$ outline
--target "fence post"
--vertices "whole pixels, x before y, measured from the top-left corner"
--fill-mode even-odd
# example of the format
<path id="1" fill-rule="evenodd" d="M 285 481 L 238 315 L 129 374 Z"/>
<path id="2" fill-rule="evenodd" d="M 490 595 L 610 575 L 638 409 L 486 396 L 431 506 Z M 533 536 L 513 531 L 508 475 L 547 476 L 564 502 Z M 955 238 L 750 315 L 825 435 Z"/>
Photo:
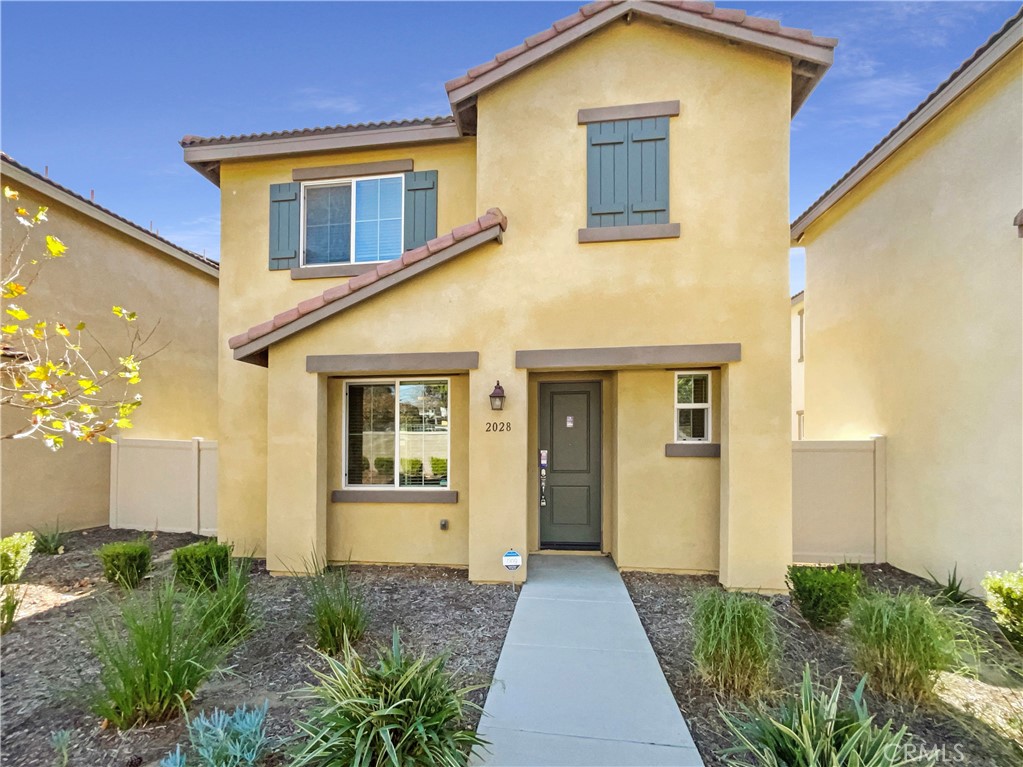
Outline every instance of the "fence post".
<path id="1" fill-rule="evenodd" d="M 110 446 L 110 473 L 109 496 L 109 518 L 108 523 L 111 528 L 118 528 L 118 465 L 119 461 L 118 444 L 115 440 Z"/>
<path id="2" fill-rule="evenodd" d="M 870 435 L 874 445 L 874 560 L 878 563 L 887 562 L 887 514 L 886 437 L 882 435 Z"/>
<path id="3" fill-rule="evenodd" d="M 192 491 L 192 505 L 194 524 L 193 532 L 197 534 L 201 533 L 200 504 L 200 473 L 201 469 L 200 462 L 201 444 L 203 440 L 201 437 L 193 437 L 191 441 L 192 443 L 192 473 L 193 473 L 191 485 Z"/>

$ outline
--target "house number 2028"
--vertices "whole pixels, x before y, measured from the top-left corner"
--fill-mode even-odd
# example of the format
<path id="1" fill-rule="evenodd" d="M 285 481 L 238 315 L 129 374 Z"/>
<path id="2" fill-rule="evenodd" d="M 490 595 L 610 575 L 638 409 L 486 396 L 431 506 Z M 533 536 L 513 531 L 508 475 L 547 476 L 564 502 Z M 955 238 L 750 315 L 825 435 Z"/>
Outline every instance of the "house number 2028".
<path id="1" fill-rule="evenodd" d="M 485 427 L 485 432 L 510 432 L 512 428 L 511 422 L 486 422 Z"/>

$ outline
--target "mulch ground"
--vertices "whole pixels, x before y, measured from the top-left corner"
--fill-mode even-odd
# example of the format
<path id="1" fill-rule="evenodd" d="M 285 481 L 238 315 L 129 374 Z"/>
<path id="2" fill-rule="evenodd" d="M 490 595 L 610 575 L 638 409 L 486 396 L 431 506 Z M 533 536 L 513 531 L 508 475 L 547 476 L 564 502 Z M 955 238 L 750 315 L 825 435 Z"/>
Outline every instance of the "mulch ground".
<path id="1" fill-rule="evenodd" d="M 99 719 L 89 711 L 88 691 L 99 670 L 89 645 L 89 630 L 95 617 L 115 608 L 121 592 L 103 581 L 95 548 L 112 540 L 133 540 L 139 533 L 99 528 L 72 534 L 63 556 L 35 555 L 22 577 L 27 595 L 14 629 L 3 638 L 0 653 L 0 760 L 5 767 L 34 767 L 54 763 L 49 737 L 58 730 L 71 730 L 70 767 L 137 767 L 154 764 L 186 736 L 183 719 L 126 730 L 101 729 Z M 490 684 L 516 600 L 508 587 L 469 584 L 466 571 L 439 567 L 350 567 L 351 583 L 362 590 L 370 617 L 369 629 L 356 648 L 371 657 L 375 647 L 390 643 L 393 625 L 399 627 L 404 647 L 414 653 L 450 653 L 449 667 L 460 685 Z M 315 680 L 308 666 L 317 666 L 317 656 L 309 646 L 308 605 L 296 580 L 288 578 L 273 578 L 258 561 L 249 586 L 258 627 L 227 659 L 228 670 L 204 684 L 188 712 L 271 702 L 267 729 L 272 736 L 287 737 L 295 732 L 293 721 L 301 718 L 309 703 L 295 693 Z M 170 574 L 170 550 L 200 539 L 195 535 L 162 533 L 150 537 L 156 560 L 154 580 Z M 485 689 L 471 695 L 482 706 Z M 467 723 L 475 727 L 478 716 Z"/>
<path id="2" fill-rule="evenodd" d="M 907 725 L 918 752 L 938 753 L 939 762 L 979 766 L 1019 767 L 1023 762 L 1023 680 L 1020 657 L 1003 641 L 983 605 L 953 608 L 965 612 L 984 635 L 988 651 L 974 676 L 942 673 L 934 700 L 920 705 L 903 704 L 871 695 L 867 696 L 869 710 L 881 724 L 891 718 L 897 727 Z M 672 690 L 707 766 L 724 765 L 720 750 L 733 744 L 719 712 L 721 708 L 738 711 L 740 702 L 719 697 L 701 681 L 692 662 L 694 598 L 699 590 L 716 586 L 716 578 L 630 572 L 622 574 Z M 809 663 L 818 682 L 831 688 L 840 676 L 845 688 L 850 694 L 861 677 L 853 669 L 851 651 L 842 626 L 834 633 L 817 632 L 807 625 L 787 596 L 763 597 L 773 609 L 782 646 L 782 655 L 775 687 L 790 692 L 798 688 L 805 663 Z M 868 585 L 888 591 L 917 587 L 929 594 L 938 593 L 931 583 L 887 565 L 871 565 L 862 567 Z"/>

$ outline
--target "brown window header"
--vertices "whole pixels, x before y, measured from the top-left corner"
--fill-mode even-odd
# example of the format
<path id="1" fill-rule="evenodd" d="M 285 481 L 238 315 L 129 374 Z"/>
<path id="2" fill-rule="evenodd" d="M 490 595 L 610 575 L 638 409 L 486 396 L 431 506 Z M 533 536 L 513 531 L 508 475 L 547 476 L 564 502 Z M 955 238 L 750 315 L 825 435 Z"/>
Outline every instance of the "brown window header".
<path id="1" fill-rule="evenodd" d="M 408 172 L 414 170 L 412 158 L 395 160 L 327 166 L 293 169 L 292 176 L 292 181 L 306 181 L 379 175 Z"/>
<path id="2" fill-rule="evenodd" d="M 599 122 L 669 116 L 676 116 L 680 114 L 680 100 L 653 102 L 629 105 L 580 109 L 578 113 L 578 124 L 585 124 Z"/>

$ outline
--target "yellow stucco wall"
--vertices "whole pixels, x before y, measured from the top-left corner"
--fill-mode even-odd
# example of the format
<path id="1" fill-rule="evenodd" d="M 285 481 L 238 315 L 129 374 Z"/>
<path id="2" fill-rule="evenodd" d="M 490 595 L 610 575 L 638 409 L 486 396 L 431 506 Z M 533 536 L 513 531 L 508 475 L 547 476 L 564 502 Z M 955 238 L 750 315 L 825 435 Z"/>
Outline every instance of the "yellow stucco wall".
<path id="1" fill-rule="evenodd" d="M 807 248 L 807 297 L 806 430 L 809 439 L 860 439 L 877 432 L 888 436 L 888 556 L 893 564 L 925 576 L 928 569 L 940 577 L 955 564 L 973 587 L 987 569 L 1015 568 L 1023 558 L 1023 404 L 1021 358 L 1023 343 L 1023 244 L 1011 222 L 1021 206 L 1023 183 L 1023 51 L 1018 47 L 809 229 L 803 243 Z"/>
<path id="2" fill-rule="evenodd" d="M 622 469 L 605 484 L 620 507 L 605 510 L 605 548 L 624 552 L 632 566 L 702 570 L 720 567 L 727 586 L 779 588 L 791 554 L 789 421 L 788 146 L 791 77 L 789 60 L 718 40 L 638 21 L 613 25 L 480 96 L 477 143 L 445 148 L 453 162 L 440 168 L 440 231 L 470 220 L 490 206 L 502 207 L 510 222 L 502 244 L 485 245 L 272 347 L 269 372 L 222 357 L 221 536 L 259 541 L 267 511 L 271 567 L 324 535 L 326 549 L 346 555 L 345 527 L 361 510 L 338 512 L 327 503 L 330 469 L 320 470 L 318 460 L 327 454 L 329 385 L 304 371 L 306 354 L 479 351 L 480 368 L 469 373 L 464 412 L 453 414 L 467 428 L 470 468 L 457 480 L 472 502 L 467 541 L 470 576 L 476 580 L 507 580 L 499 555 L 510 545 L 528 551 L 532 487 L 528 371 L 515 368 L 514 351 L 520 349 L 740 342 L 743 356 L 727 375 L 732 396 L 720 398 L 722 451 L 731 454 L 719 488 L 715 459 L 664 459 L 673 413 L 670 373 L 620 373 L 615 429 L 619 468 L 656 454 L 667 472 L 626 500 L 650 511 L 649 532 L 636 533 L 626 520 Z M 576 235 L 586 218 L 585 127 L 577 124 L 578 108 L 620 105 L 680 98 L 681 115 L 671 119 L 671 220 L 681 223 L 681 239 L 579 245 Z M 266 196 L 269 183 L 285 181 L 296 160 L 224 166 L 222 340 L 323 288 L 266 272 Z M 381 532 L 410 536 L 390 549 L 394 562 L 454 555 L 457 536 L 437 530 L 434 510 L 395 509 L 380 512 Z M 652 528 L 679 507 L 677 481 L 692 483 L 693 504 L 673 531 L 691 521 L 694 546 L 669 552 Z M 494 418 L 487 397 L 497 378 L 508 394 L 501 419 L 513 423 L 511 432 L 486 434 L 483 425 Z M 716 498 L 731 547 L 719 546 Z M 452 178 L 466 181 L 465 194 L 451 200 Z M 267 380 L 270 384 L 269 423 L 263 420 Z M 476 149 L 474 183 L 472 159 L 454 154 Z M 394 149 L 389 158 L 411 156 L 412 150 Z M 643 455 L 622 457 L 625 446 Z M 330 164 L 319 156 L 307 164 Z"/>
<path id="3" fill-rule="evenodd" d="M 110 313 L 114 304 L 138 312 L 142 329 L 156 328 L 145 350 L 158 352 L 141 364 L 143 405 L 133 417 L 134 428 L 122 434 L 130 438 L 187 439 L 196 436 L 216 440 L 217 310 L 217 279 L 72 209 L 6 175 L 2 183 L 20 191 L 22 204 L 32 213 L 41 205 L 49 206 L 48 221 L 33 231 L 30 249 L 42 250 L 46 233 L 59 238 L 69 246 L 66 258 L 46 262 L 22 304 L 31 314 L 72 324 L 82 320 L 111 353 L 126 350 L 125 324 Z M 55 525 L 70 529 L 107 524 L 109 505 L 110 451 L 107 446 L 80 445 L 71 441 L 56 455 L 34 439 L 2 442 L 2 534 Z M 15 221 L 11 205 L 3 205 L 2 244 L 4 260 L 25 229 Z M 19 416 L 4 411 L 4 433 Z M 91 359 L 97 359 L 91 340 L 83 344 Z"/>

